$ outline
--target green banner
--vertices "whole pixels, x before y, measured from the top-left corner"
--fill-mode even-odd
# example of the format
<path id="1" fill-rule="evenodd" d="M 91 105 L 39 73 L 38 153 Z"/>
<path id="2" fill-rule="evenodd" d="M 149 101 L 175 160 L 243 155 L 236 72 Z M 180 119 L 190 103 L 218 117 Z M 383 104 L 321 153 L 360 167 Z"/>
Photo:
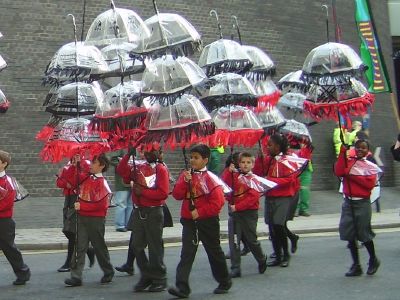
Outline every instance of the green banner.
<path id="1" fill-rule="evenodd" d="M 368 90 L 372 93 L 376 93 L 391 92 L 391 87 L 380 45 L 378 37 L 376 33 L 373 19 L 369 2 L 368 0 L 355 0 L 355 18 L 361 42 L 360 49 L 361 57 L 364 63 L 368 66 L 368 70 L 366 72 L 366 76 L 368 83 Z"/>

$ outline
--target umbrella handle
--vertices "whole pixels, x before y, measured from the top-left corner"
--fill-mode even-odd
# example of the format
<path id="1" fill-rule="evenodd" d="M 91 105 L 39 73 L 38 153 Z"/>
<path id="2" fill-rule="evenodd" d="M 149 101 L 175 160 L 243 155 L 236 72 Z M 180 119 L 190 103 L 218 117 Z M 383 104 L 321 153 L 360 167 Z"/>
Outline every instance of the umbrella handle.
<path id="1" fill-rule="evenodd" d="M 157 15 L 159 14 L 159 11 L 157 5 L 156 0 L 153 0 L 153 6 L 154 10 Z"/>
<path id="2" fill-rule="evenodd" d="M 81 38 L 81 43 L 83 40 L 84 33 L 85 23 L 86 11 L 87 1 L 85 0 L 83 2 L 83 8 L 82 21 Z"/>
<path id="3" fill-rule="evenodd" d="M 320 7 L 324 10 L 326 10 L 326 28 L 327 40 L 328 44 L 330 42 L 329 33 L 329 10 L 328 5 L 323 5 Z"/>
<path id="4" fill-rule="evenodd" d="M 237 30 L 238 38 L 240 45 L 242 45 L 242 41 L 240 29 L 238 21 L 238 18 L 234 15 L 231 16 L 233 22 L 232 25 L 234 27 L 232 28 Z"/>
<path id="5" fill-rule="evenodd" d="M 74 35 L 75 45 L 77 44 L 77 30 L 75 18 L 73 14 L 68 14 L 67 16 L 72 18 L 73 26 Z"/>
<path id="6" fill-rule="evenodd" d="M 111 9 L 115 10 L 115 4 L 113 0 L 110 0 L 110 5 Z"/>
<path id="7" fill-rule="evenodd" d="M 220 23 L 218 15 L 216 10 L 212 9 L 214 10 L 210 10 L 209 15 L 211 16 L 215 16 L 216 19 L 219 32 L 220 39 L 223 39 L 222 28 L 221 23 Z"/>

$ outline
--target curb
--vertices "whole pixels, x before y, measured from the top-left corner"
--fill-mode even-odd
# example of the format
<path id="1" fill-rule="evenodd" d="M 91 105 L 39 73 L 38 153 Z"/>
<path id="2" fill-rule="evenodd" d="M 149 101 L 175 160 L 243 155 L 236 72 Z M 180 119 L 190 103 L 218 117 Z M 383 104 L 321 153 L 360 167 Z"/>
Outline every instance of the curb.
<path id="1" fill-rule="evenodd" d="M 66 242 L 51 242 L 47 243 L 40 243 L 32 244 L 34 243 L 21 244 L 17 245 L 19 249 L 23 251 L 54 250 L 66 250 L 68 243 Z M 327 233 L 338 232 L 338 227 L 337 226 L 333 227 L 318 228 L 302 229 L 293 229 L 293 233 L 300 234 L 323 233 Z M 129 238 L 125 239 L 110 241 L 106 241 L 107 247 L 116 247 L 127 246 L 129 242 Z M 396 222 L 394 223 L 382 224 L 378 224 L 372 225 L 372 229 L 377 229 L 400 228 L 400 222 Z M 173 237 L 168 237 L 164 238 L 164 243 L 168 244 L 181 242 L 181 236 L 175 236 Z M 220 234 L 221 240 L 225 241 L 228 240 L 228 232 L 223 230 Z M 258 235 L 260 237 L 267 237 L 270 235 L 266 232 L 259 232 Z"/>

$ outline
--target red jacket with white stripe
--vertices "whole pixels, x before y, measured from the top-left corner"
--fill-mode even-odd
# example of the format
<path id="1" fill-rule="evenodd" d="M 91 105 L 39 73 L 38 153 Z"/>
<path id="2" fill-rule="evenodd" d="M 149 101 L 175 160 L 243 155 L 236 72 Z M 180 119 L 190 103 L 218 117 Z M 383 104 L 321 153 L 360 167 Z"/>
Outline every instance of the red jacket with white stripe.
<path id="1" fill-rule="evenodd" d="M 16 191 L 13 185 L 10 177 L 6 175 L 0 177 L 0 218 L 11 218 L 13 214 L 13 209 L 14 203 L 16 196 Z"/>

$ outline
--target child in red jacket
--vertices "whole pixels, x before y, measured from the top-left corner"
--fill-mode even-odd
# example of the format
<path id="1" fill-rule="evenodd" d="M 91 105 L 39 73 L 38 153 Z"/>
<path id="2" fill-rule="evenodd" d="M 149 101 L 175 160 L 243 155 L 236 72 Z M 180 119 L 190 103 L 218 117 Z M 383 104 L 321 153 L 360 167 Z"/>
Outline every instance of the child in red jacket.
<path id="1" fill-rule="evenodd" d="M 254 166 L 255 159 L 253 155 L 247 152 L 242 152 L 239 157 L 239 170 L 236 169 L 234 163 L 223 171 L 221 178 L 232 188 L 233 192 L 231 196 L 228 196 L 233 223 L 234 230 L 229 231 L 230 236 L 236 233 L 237 239 L 230 237 L 231 269 L 231 278 L 241 277 L 241 271 L 240 264 L 241 260 L 240 247 L 240 241 L 243 234 L 250 250 L 258 263 L 258 270 L 260 274 L 264 273 L 267 267 L 266 261 L 266 257 L 263 252 L 260 244 L 257 239 L 257 227 L 259 203 L 260 196 L 268 189 L 275 186 L 276 184 L 258 176 L 253 174 L 252 170 Z"/>
<path id="2" fill-rule="evenodd" d="M 79 188 L 79 192 L 78 201 L 74 203 L 75 209 L 78 213 L 78 221 L 77 244 L 75 254 L 71 262 L 71 278 L 65 279 L 65 284 L 69 286 L 78 286 L 82 285 L 82 273 L 85 261 L 85 256 L 90 241 L 93 245 L 98 262 L 105 275 L 101 279 L 101 284 L 105 284 L 111 282 L 114 275 L 113 267 L 110 262 L 109 252 L 104 239 L 105 229 L 105 219 L 110 202 L 111 192 L 106 179 L 103 176 L 103 172 L 107 171 L 109 164 L 107 157 L 103 154 L 93 158 L 90 167 L 90 171 L 91 175 L 85 180 L 84 180 Z"/>
<path id="3" fill-rule="evenodd" d="M 176 274 L 176 287 L 172 287 L 167 290 L 170 294 L 179 298 L 187 298 L 191 291 L 189 284 L 189 277 L 192 266 L 197 250 L 199 241 L 201 241 L 207 253 L 213 276 L 219 284 L 214 291 L 215 294 L 226 294 L 231 287 L 232 282 L 228 272 L 226 261 L 220 243 L 220 233 L 219 214 L 224 204 L 225 199 L 223 186 L 226 190 L 227 187 L 217 176 L 207 170 L 206 166 L 210 156 L 210 150 L 208 146 L 200 144 L 191 148 L 190 153 L 190 164 L 193 171 L 185 171 L 180 175 L 172 192 L 173 197 L 177 200 L 182 201 L 181 212 L 181 224 L 183 225 L 181 259 L 177 267 Z"/>
<path id="4" fill-rule="evenodd" d="M 70 265 L 76 241 L 76 212 L 74 206 L 77 199 L 76 189 L 79 183 L 86 179 L 89 175 L 90 162 L 86 160 L 81 160 L 80 155 L 75 155 L 66 166 L 64 166 L 57 177 L 56 183 L 57 187 L 62 188 L 65 198 L 63 210 L 63 229 L 62 231 L 68 240 L 68 245 L 67 256 L 65 262 L 57 271 L 60 272 L 70 272 Z M 95 255 L 93 247 L 89 247 L 87 253 L 90 263 L 90 267 L 93 267 Z"/>
<path id="5" fill-rule="evenodd" d="M 0 250 L 2 250 L 7 259 L 10 263 L 17 278 L 13 283 L 15 285 L 24 285 L 30 278 L 31 273 L 29 267 L 24 262 L 21 253 L 15 244 L 15 221 L 12 219 L 14 202 L 16 197 L 16 190 L 11 178 L 4 172 L 11 162 L 11 158 L 10 153 L 0 150 Z"/>
<path id="6" fill-rule="evenodd" d="M 371 218 L 372 214 L 370 200 L 371 191 L 377 183 L 379 176 L 382 172 L 378 166 L 366 159 L 369 151 L 369 143 L 365 140 L 358 140 L 355 145 L 355 151 L 356 157 L 352 157 L 346 158 L 346 149 L 343 145 L 334 169 L 335 175 L 343 178 L 343 191 L 344 199 L 339 227 L 340 238 L 347 241 L 353 259 L 353 263 L 350 269 L 345 275 L 349 277 L 362 275 L 363 271 L 360 265 L 358 250 L 356 242 L 358 240 L 364 244 L 370 256 L 367 274 L 372 275 L 376 272 L 380 265 L 380 260 L 376 257 L 373 239 L 375 236 L 371 228 Z"/>

